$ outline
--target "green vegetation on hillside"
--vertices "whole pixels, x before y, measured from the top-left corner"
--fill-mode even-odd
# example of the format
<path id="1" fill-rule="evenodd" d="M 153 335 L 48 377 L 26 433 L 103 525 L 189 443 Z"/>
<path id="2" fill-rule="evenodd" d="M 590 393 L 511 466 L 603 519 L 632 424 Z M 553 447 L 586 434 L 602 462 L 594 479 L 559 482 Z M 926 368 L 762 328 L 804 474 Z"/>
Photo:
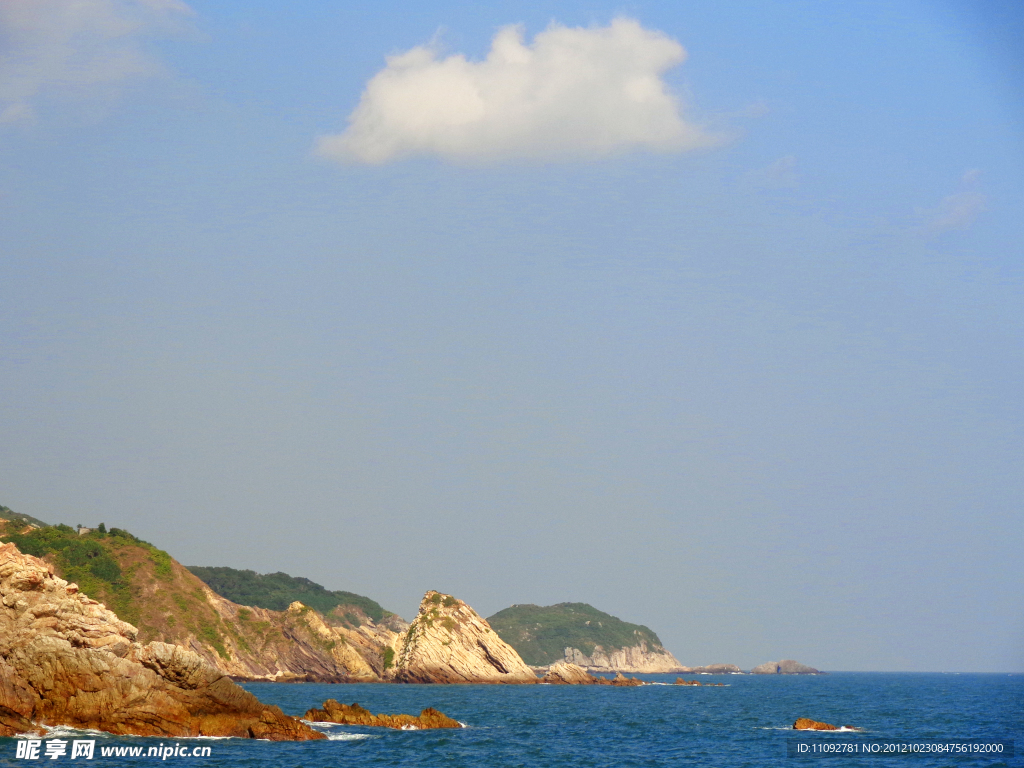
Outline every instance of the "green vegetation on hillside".
<path id="1" fill-rule="evenodd" d="M 280 572 L 263 575 L 250 570 L 242 570 L 226 567 L 207 567 L 191 566 L 187 569 L 208 585 L 214 592 L 238 604 L 282 611 L 286 610 L 292 602 L 298 601 L 326 615 L 340 606 L 358 610 L 378 623 L 390 614 L 372 599 L 345 591 L 330 591 L 306 578 L 296 577 Z M 350 612 L 335 611 L 335 615 L 341 615 L 350 623 L 359 624 L 358 617 Z"/>
<path id="2" fill-rule="evenodd" d="M 487 620 L 499 637 L 514 648 L 528 664 L 540 666 L 562 661 L 565 647 L 577 648 L 589 656 L 597 644 L 607 652 L 636 645 L 643 641 L 650 647 L 661 648 L 662 644 L 656 634 L 646 626 L 628 623 L 583 603 L 562 603 L 552 606 L 516 605 L 496 613 Z"/>
<path id="3" fill-rule="evenodd" d="M 0 521 L 9 521 L 26 525 L 30 524 L 39 527 L 44 527 L 49 525 L 31 516 L 15 512 L 4 505 L 0 505 Z"/>
<path id="4" fill-rule="evenodd" d="M 143 550 L 153 565 L 158 576 L 170 574 L 170 556 L 120 528 L 112 528 L 108 533 L 103 525 L 82 535 L 70 526 L 62 524 L 36 528 L 25 533 L 11 532 L 21 520 L 17 519 L 10 523 L 6 523 L 0 533 L 0 540 L 13 542 L 21 552 L 42 558 L 52 554 L 55 567 L 64 579 L 78 584 L 81 592 L 91 598 L 104 603 L 122 619 L 134 624 L 139 621 L 139 609 L 132 587 L 133 568 L 125 573 L 118 561 L 117 553 L 125 545 L 134 545 Z"/>

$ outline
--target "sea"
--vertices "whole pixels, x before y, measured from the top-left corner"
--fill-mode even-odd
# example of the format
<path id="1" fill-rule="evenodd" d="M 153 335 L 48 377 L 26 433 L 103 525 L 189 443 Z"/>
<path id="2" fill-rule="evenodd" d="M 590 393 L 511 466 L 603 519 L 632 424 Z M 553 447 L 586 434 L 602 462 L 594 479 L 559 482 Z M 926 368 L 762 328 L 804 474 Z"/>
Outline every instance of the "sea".
<path id="1" fill-rule="evenodd" d="M 243 684 L 260 699 L 296 716 L 330 698 L 361 705 L 375 713 L 415 713 L 432 706 L 465 724 L 463 729 L 409 731 L 317 724 L 329 740 L 297 743 L 230 739 L 168 739 L 117 736 L 57 727 L 39 741 L 37 757 L 31 757 L 17 739 L 0 739 L 0 766 L 99 764 L 114 766 L 155 766 L 158 762 L 186 766 L 304 768 L 344 766 L 533 767 L 724 766 L 747 767 L 850 766 L 923 768 L 934 766 L 1024 766 L 1024 674 L 833 673 L 819 676 L 737 675 L 698 676 L 704 686 L 671 685 L 676 675 L 639 675 L 652 684 L 638 687 L 522 685 Z M 858 729 L 835 732 L 792 731 L 793 723 L 800 716 Z M 91 756 L 70 757 L 77 742 L 95 742 Z"/>

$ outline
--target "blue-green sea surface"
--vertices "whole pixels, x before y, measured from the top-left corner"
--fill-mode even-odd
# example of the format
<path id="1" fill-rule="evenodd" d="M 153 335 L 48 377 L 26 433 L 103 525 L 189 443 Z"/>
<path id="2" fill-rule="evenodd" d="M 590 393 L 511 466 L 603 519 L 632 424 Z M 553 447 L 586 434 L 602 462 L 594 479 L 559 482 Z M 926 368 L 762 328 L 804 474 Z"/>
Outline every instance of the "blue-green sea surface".
<path id="1" fill-rule="evenodd" d="M 327 684 L 245 684 L 263 702 L 277 704 L 288 714 L 298 715 L 330 698 L 362 705 L 374 712 L 418 714 L 421 709 L 432 706 L 466 724 L 462 730 L 403 731 L 317 724 L 331 740 L 295 743 L 266 742 L 243 739 L 164 739 L 109 736 L 57 728 L 50 739 L 97 739 L 94 760 L 64 756 L 31 760 L 16 758 L 16 739 L 0 739 L 0 766 L 103 764 L 113 766 L 153 766 L 158 763 L 225 768 L 324 768 L 330 766 L 485 766 L 493 768 L 508 766 L 751 766 L 905 766 L 909 768 L 940 766 L 1024 766 L 1024 675 L 855 673 L 835 673 L 821 676 L 702 676 L 703 687 L 656 685 L 633 688 L 560 686 Z M 883 739 L 900 741 L 980 739 L 1016 741 L 1016 756 L 975 758 L 931 756 L 787 758 L 787 741 L 793 739 L 808 743 Z M 159 746 L 210 747 L 208 757 L 102 756 L 102 748 Z M 793 732 L 790 726 L 800 716 L 863 729 L 855 732 Z M 647 675 L 646 681 L 670 683 L 676 676 Z"/>

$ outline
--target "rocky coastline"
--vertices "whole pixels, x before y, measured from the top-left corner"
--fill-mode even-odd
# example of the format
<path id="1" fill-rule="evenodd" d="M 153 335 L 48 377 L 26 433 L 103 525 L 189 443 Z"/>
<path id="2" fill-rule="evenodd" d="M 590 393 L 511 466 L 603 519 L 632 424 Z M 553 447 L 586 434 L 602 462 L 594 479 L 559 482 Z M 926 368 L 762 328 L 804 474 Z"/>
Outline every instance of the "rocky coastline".
<path id="1" fill-rule="evenodd" d="M 192 651 L 161 642 L 138 643 L 138 630 L 96 601 L 81 594 L 77 586 L 54 575 L 52 567 L 41 559 L 21 553 L 12 542 L 0 546 L 0 736 L 33 731 L 40 725 L 96 729 L 112 733 L 151 736 L 227 736 L 282 740 L 311 740 L 325 737 L 304 723 L 262 703 Z"/>
<path id="2" fill-rule="evenodd" d="M 0 543 L 0 736 L 39 732 L 40 726 L 64 725 L 123 734 L 162 736 L 232 736 L 278 740 L 321 739 L 324 735 L 275 707 L 264 705 L 232 681 L 551 684 L 632 687 L 646 684 L 622 673 L 744 674 L 736 665 L 682 666 L 645 626 L 626 624 L 637 643 L 607 650 L 595 643 L 586 652 L 567 644 L 559 661 L 542 667 L 531 666 L 473 608 L 451 594 L 427 591 L 411 624 L 375 605 L 377 622 L 364 613 L 324 614 L 296 600 L 284 612 L 238 604 L 219 595 L 169 556 L 125 533 L 108 550 L 135 580 L 130 584 L 139 604 L 132 615 L 142 619 L 142 630 L 59 576 L 59 558 L 23 554 L 14 543 Z M 421 713 L 419 725 L 403 716 L 375 715 L 330 700 L 307 719 L 400 718 L 399 727 L 440 727 L 433 711 Z M 753 674 L 821 674 L 818 670 L 789 659 L 755 666 Z M 559 604 L 595 613 L 607 620 L 620 621 L 583 604 Z M 677 685 L 702 685 L 679 678 Z"/>

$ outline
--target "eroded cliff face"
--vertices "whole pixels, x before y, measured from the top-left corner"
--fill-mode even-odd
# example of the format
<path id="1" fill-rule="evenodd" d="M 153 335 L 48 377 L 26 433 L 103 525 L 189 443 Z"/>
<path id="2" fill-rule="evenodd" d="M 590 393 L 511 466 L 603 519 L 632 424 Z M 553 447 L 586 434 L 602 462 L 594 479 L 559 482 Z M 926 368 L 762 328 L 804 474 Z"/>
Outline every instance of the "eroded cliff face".
<path id="1" fill-rule="evenodd" d="M 395 646 L 395 667 L 388 670 L 388 677 L 398 682 L 419 683 L 537 683 L 537 677 L 513 648 L 503 641 L 480 615 L 461 600 L 435 591 L 427 591 L 417 616 Z"/>
<path id="2" fill-rule="evenodd" d="M 220 648 L 215 648 L 192 635 L 188 639 L 190 645 L 213 665 L 237 679 L 282 681 L 301 680 L 328 682 L 372 682 L 381 680 L 384 670 L 384 650 L 395 643 L 407 626 L 399 617 L 393 617 L 384 625 L 377 625 L 368 617 L 356 628 L 338 625 L 311 608 L 294 601 L 285 612 L 238 605 L 218 595 L 202 584 L 205 598 L 227 631 L 223 633 Z"/>
<path id="3" fill-rule="evenodd" d="M 137 642 L 138 630 L 95 601 L 79 593 L 77 586 L 55 576 L 47 562 L 20 552 L 13 543 L 0 545 L 0 736 L 29 730 L 28 724 L 66 725 L 125 734 L 168 736 L 232 736 L 274 739 L 318 739 L 324 736 L 274 707 L 264 705 L 190 650 L 155 641 L 146 645 Z"/>
<path id="4" fill-rule="evenodd" d="M 638 645 L 605 651 L 600 645 L 595 646 L 589 657 L 577 648 L 566 648 L 564 652 L 564 662 L 595 672 L 608 672 L 619 671 L 635 673 L 677 673 L 686 670 L 673 655 L 663 648 L 655 646 L 650 646 L 642 640 Z"/>

